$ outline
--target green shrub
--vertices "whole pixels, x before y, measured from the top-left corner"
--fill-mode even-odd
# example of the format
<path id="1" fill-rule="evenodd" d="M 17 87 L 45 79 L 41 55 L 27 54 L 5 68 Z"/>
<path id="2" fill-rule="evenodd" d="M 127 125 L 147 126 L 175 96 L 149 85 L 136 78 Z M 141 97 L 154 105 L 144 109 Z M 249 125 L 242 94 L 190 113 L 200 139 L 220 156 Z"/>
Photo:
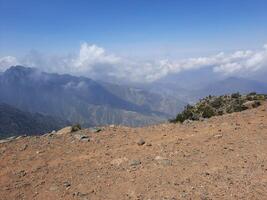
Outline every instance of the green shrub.
<path id="1" fill-rule="evenodd" d="M 255 108 L 259 106 L 263 100 L 267 99 L 267 95 L 261 94 L 257 94 L 254 92 L 251 93 L 246 95 L 242 95 L 238 93 L 234 93 L 230 95 L 223 95 L 218 97 L 209 95 L 206 98 L 200 99 L 200 101 L 193 106 L 189 105 L 185 106 L 184 110 L 181 113 L 177 114 L 176 118 L 168 121 L 173 122 L 173 123 L 178 122 L 183 122 L 186 120 L 198 120 L 201 118 L 209 118 L 216 115 L 222 115 L 226 113 L 240 112 L 241 111 L 248 109 L 244 104 L 248 101 L 254 101 L 254 104 L 251 106 Z"/>
<path id="2" fill-rule="evenodd" d="M 213 101 L 210 103 L 212 107 L 216 108 L 220 108 L 223 104 L 223 101 L 221 97 L 217 98 Z"/>
<path id="3" fill-rule="evenodd" d="M 239 92 L 235 93 L 234 92 L 231 96 L 231 98 L 238 98 L 242 96 L 240 95 Z"/>
<path id="4" fill-rule="evenodd" d="M 210 106 L 206 106 L 203 112 L 202 116 L 205 118 L 209 118 L 215 115 L 215 113 L 212 107 Z"/>

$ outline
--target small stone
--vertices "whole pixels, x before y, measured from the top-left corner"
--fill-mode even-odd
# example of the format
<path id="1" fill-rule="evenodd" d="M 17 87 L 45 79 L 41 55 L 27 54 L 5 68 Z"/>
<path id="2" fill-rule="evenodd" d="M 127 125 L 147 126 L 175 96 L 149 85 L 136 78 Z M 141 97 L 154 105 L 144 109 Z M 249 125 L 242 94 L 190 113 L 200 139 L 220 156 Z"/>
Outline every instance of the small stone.
<path id="1" fill-rule="evenodd" d="M 192 120 L 190 120 L 188 119 L 184 121 L 183 124 L 190 124 L 194 121 Z"/>
<path id="2" fill-rule="evenodd" d="M 90 130 L 90 131 L 94 133 L 97 133 L 103 130 L 101 128 L 93 127 L 88 129 Z"/>
<path id="3" fill-rule="evenodd" d="M 223 135 L 219 134 L 215 135 L 214 134 L 214 138 L 219 138 L 217 139 L 222 138 Z"/>
<path id="4" fill-rule="evenodd" d="M 171 160 L 165 159 L 162 160 L 161 161 L 160 159 L 159 164 L 166 166 L 172 165 L 172 164 Z"/>
<path id="5" fill-rule="evenodd" d="M 66 181 L 65 183 L 64 181 L 63 185 L 66 187 L 70 187 L 72 185 L 70 183 Z"/>
<path id="6" fill-rule="evenodd" d="M 18 150 L 22 151 L 26 150 L 28 146 L 27 144 L 24 145 Z"/>
<path id="7" fill-rule="evenodd" d="M 141 138 L 141 139 L 136 143 L 140 146 L 145 144 L 145 141 Z"/>
<path id="8" fill-rule="evenodd" d="M 74 136 L 77 140 L 87 142 L 91 141 L 90 140 L 90 138 L 86 135 L 75 134 Z"/>
<path id="9" fill-rule="evenodd" d="M 58 190 L 58 186 L 54 185 L 52 185 L 49 189 L 50 191 L 54 191 Z"/>
<path id="10" fill-rule="evenodd" d="M 149 147 L 153 145 L 150 143 L 146 143 L 146 146 L 150 146 Z"/>
<path id="11" fill-rule="evenodd" d="M 129 163 L 130 166 L 137 166 L 141 164 L 141 161 L 139 160 L 131 160 Z"/>
<path id="12" fill-rule="evenodd" d="M 160 156 L 156 156 L 155 159 L 158 163 L 159 164 L 164 165 L 162 166 L 167 166 L 172 165 L 172 161 L 166 158 Z"/>
<path id="13" fill-rule="evenodd" d="M 16 175 L 21 178 L 25 176 L 27 175 L 25 174 L 27 174 L 25 170 L 22 170 L 18 172 L 17 171 Z"/>

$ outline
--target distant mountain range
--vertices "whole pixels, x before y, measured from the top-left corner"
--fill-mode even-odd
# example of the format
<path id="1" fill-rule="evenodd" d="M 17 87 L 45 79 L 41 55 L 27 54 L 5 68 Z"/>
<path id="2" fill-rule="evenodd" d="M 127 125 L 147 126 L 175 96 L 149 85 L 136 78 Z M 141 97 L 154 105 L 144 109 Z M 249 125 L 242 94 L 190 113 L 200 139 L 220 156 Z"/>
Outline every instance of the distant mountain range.
<path id="1" fill-rule="evenodd" d="M 41 72 L 36 69 L 19 66 L 13 66 L 0 75 L 0 101 L 16 107 L 24 111 L 33 113 L 36 112 L 67 120 L 73 123 L 79 123 L 83 126 L 92 126 L 108 124 L 120 124 L 134 126 L 144 125 L 161 122 L 169 118 L 186 104 L 181 101 L 181 106 L 177 105 L 177 101 L 172 101 L 163 96 L 134 88 L 129 88 L 108 83 L 99 82 L 83 77 L 77 77 L 69 75 L 63 75 Z"/>
<path id="2" fill-rule="evenodd" d="M 246 93 L 250 92 L 267 93 L 267 84 L 265 83 L 239 78 L 229 78 L 222 80 L 215 77 L 209 81 L 203 79 L 203 85 L 193 86 L 185 88 L 187 81 L 189 86 L 190 75 L 178 76 L 148 84 L 140 84 L 137 86 L 128 86 L 98 81 L 83 77 L 42 72 L 34 68 L 29 68 L 22 66 L 14 66 L 0 74 L 0 103 L 8 104 L 20 110 L 31 121 L 29 115 L 35 117 L 37 112 L 39 116 L 44 116 L 43 121 L 51 123 L 45 116 L 52 116 L 59 125 L 63 124 L 67 121 L 73 124 L 78 122 L 84 127 L 112 124 L 119 124 L 131 126 L 140 126 L 162 122 L 174 117 L 177 113 L 181 111 L 187 103 L 194 103 L 200 98 L 210 95 L 221 95 L 236 92 Z M 43 131 L 33 128 L 27 133 L 40 132 L 44 132 L 51 129 L 56 124 L 38 125 L 38 127 L 44 127 Z M 26 122 L 25 127 L 30 127 Z M 193 84 L 197 85 L 196 79 Z M 201 76 L 206 77 L 206 75 Z"/>
<path id="3" fill-rule="evenodd" d="M 49 116 L 47 116 L 37 113 L 32 114 L 32 113 L 22 111 L 18 109 L 7 104 L 0 104 L 0 139 L 12 136 L 23 135 L 23 134 L 32 135 L 36 135 L 45 133 L 49 132 L 53 130 L 57 130 L 69 124 L 69 122 L 62 120 Z"/>
<path id="4" fill-rule="evenodd" d="M 220 95 L 233 93 L 237 92 L 245 94 L 247 93 L 254 92 L 265 94 L 267 94 L 267 83 L 265 83 L 253 80 L 250 80 L 242 78 L 231 77 L 223 80 L 217 81 L 215 81 L 196 91 L 192 92 L 192 96 L 196 98 L 202 98 L 211 94 L 212 95 Z"/>

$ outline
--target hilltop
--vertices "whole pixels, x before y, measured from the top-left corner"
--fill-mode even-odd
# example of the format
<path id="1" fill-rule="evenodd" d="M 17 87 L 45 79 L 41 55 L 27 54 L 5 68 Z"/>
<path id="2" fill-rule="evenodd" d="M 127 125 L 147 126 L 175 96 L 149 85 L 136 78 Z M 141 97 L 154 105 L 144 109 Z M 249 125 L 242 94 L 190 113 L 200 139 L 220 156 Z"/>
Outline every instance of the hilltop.
<path id="1" fill-rule="evenodd" d="M 261 106 L 240 112 L 211 117 L 203 121 L 193 121 L 189 123 L 168 123 L 140 128 L 132 128 L 120 126 L 110 126 L 102 127 L 101 130 L 85 129 L 70 133 L 71 128 L 66 128 L 58 132 L 39 136 L 20 137 L 0 144 L 0 199 L 92 199 L 228 199 L 267 199 L 267 102 L 265 101 Z"/>

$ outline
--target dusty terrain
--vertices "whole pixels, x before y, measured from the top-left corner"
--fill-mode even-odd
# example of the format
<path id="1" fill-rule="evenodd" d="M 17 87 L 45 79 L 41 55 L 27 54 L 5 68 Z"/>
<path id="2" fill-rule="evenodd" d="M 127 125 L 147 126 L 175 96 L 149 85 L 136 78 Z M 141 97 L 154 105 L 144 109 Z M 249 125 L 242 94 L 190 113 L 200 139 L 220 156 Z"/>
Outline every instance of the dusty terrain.
<path id="1" fill-rule="evenodd" d="M 39 137 L 25 137 L 0 144 L 0 200 L 27 199 L 79 199 L 83 200 L 90 199 L 198 199 L 206 200 L 211 199 L 267 199 L 267 102 L 264 105 L 254 109 L 213 118 L 200 122 L 194 122 L 187 124 L 164 124 L 142 128 L 112 127 L 106 127 L 96 134 L 88 130 L 84 130 L 73 133 L 49 134 Z"/>

